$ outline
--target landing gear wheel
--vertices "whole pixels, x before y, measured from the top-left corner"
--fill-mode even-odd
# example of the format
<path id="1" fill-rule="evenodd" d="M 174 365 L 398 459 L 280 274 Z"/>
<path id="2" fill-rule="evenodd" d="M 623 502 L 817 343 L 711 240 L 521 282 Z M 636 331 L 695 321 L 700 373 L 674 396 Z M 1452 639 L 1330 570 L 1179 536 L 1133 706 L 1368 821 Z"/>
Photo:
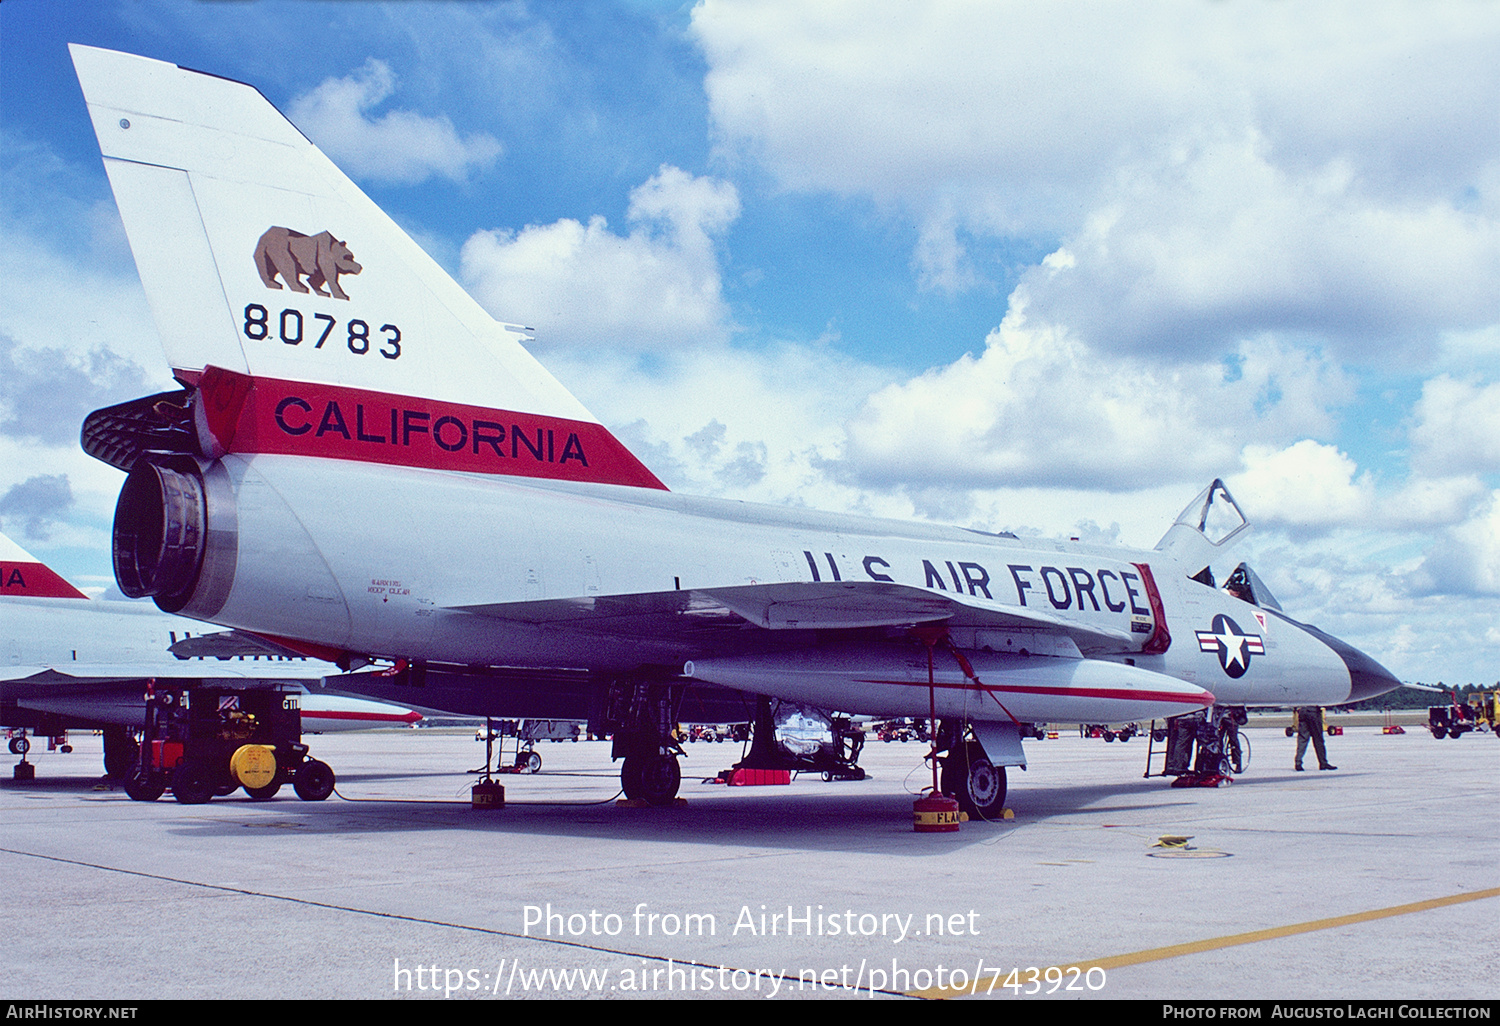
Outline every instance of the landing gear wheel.
<path id="1" fill-rule="evenodd" d="M 1231 734 L 1225 733 L 1223 747 L 1227 768 L 1226 773 L 1232 775 L 1243 774 L 1250 764 L 1250 741 L 1241 731 Z"/>
<path id="2" fill-rule="evenodd" d="M 622 786 L 627 798 L 658 806 L 670 805 L 676 796 L 680 785 L 680 768 L 676 756 L 659 755 L 626 756 L 621 773 Z"/>
<path id="3" fill-rule="evenodd" d="M 200 763 L 192 762 L 184 762 L 174 771 L 172 779 L 172 789 L 175 800 L 183 804 L 203 804 L 209 802 L 216 792 L 215 782 L 207 767 Z"/>
<path id="4" fill-rule="evenodd" d="M 296 772 L 293 782 L 294 790 L 303 801 L 323 801 L 333 792 L 335 785 L 335 774 L 327 764 L 317 760 L 307 760 Z"/>
<path id="5" fill-rule="evenodd" d="M 542 757 L 534 751 L 519 753 L 515 761 L 515 768 L 519 771 L 534 774 L 539 773 L 542 765 Z"/>
<path id="6" fill-rule="evenodd" d="M 274 797 L 278 792 L 281 786 L 280 780 L 261 787 L 244 786 L 245 793 L 254 801 L 265 801 Z"/>
<path id="7" fill-rule="evenodd" d="M 9 743 L 9 749 L 12 754 L 24 756 L 30 751 L 30 742 L 28 738 L 24 736 L 19 736 L 11 739 Z"/>
<path id="8" fill-rule="evenodd" d="M 981 745 L 971 741 L 963 749 L 942 761 L 942 791 L 957 799 L 962 810 L 974 818 L 995 819 L 1002 815 L 1007 791 L 1006 768 L 995 766 L 990 762 Z"/>
<path id="9" fill-rule="evenodd" d="M 128 797 L 135 801 L 150 802 L 156 801 L 163 793 L 165 789 L 165 782 L 160 776 L 154 775 L 147 776 L 137 773 L 129 776 L 124 785 L 124 789 Z"/>

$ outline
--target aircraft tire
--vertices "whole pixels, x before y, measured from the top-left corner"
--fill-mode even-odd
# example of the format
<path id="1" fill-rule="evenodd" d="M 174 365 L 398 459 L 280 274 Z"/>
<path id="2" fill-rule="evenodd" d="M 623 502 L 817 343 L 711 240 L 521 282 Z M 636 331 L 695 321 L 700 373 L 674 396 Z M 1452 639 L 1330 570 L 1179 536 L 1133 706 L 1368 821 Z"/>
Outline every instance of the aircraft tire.
<path id="1" fill-rule="evenodd" d="M 680 785 L 680 769 L 676 756 L 658 755 L 626 756 L 621 773 L 622 786 L 627 798 L 656 806 L 666 806 L 673 803 Z"/>
<path id="2" fill-rule="evenodd" d="M 209 802 L 216 792 L 216 785 L 206 766 L 195 762 L 183 762 L 174 772 L 172 778 L 172 789 L 175 800 L 182 804 L 203 804 Z"/>
<path id="3" fill-rule="evenodd" d="M 124 784 L 124 789 L 128 797 L 135 801 L 152 802 L 160 798 L 165 789 L 165 782 L 159 776 L 136 774 L 129 775 Z"/>
<path id="4" fill-rule="evenodd" d="M 974 818 L 997 819 L 1002 815 L 1007 794 L 1006 768 L 992 765 L 980 743 L 970 742 L 960 751 L 942 761 L 942 791 L 956 798 L 962 810 Z"/>
<path id="5" fill-rule="evenodd" d="M 29 752 L 30 746 L 30 740 L 24 736 L 20 736 L 11 739 L 9 743 L 9 749 L 12 754 L 24 756 Z"/>
<path id="6" fill-rule="evenodd" d="M 251 799 L 257 801 L 265 801 L 274 797 L 278 792 L 282 783 L 278 780 L 261 787 L 252 787 L 245 785 L 244 790 Z"/>
<path id="7" fill-rule="evenodd" d="M 296 772 L 293 782 L 294 790 L 303 801 L 324 801 L 333 791 L 336 783 L 334 771 L 327 764 L 317 760 L 307 760 Z"/>
<path id="8" fill-rule="evenodd" d="M 542 759 L 538 752 L 533 751 L 519 753 L 514 764 L 517 770 L 532 774 L 539 773 L 542 766 Z"/>

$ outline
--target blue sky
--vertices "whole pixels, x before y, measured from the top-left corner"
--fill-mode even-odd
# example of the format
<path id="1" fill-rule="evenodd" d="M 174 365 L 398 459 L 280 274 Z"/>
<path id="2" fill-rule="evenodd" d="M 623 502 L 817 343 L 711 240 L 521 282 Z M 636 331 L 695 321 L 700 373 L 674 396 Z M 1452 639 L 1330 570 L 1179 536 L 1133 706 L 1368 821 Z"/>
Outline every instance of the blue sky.
<path id="1" fill-rule="evenodd" d="M 1291 613 L 1360 644 L 1406 680 L 1493 682 L 1500 668 L 1500 7 L 1478 3 L 1284 5 L 952 2 L 424 3 L 7 0 L 0 8 L 0 527 L 86 586 L 108 586 L 108 524 L 121 475 L 77 452 L 77 426 L 88 410 L 169 384 L 65 47 L 71 41 L 127 50 L 255 84 L 499 318 L 536 327 L 536 355 L 675 490 L 1149 546 L 1204 484 L 1222 475 L 1258 527 L 1222 568 L 1248 557 Z"/>

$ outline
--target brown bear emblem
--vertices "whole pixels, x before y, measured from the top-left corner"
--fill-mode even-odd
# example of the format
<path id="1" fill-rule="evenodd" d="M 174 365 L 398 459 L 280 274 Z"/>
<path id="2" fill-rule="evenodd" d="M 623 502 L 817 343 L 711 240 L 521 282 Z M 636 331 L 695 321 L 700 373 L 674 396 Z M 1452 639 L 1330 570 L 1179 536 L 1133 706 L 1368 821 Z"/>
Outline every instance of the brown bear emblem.
<path id="1" fill-rule="evenodd" d="M 345 300 L 349 298 L 339 285 L 339 274 L 358 275 L 363 268 L 354 259 L 345 241 L 336 240 L 328 230 L 310 236 L 282 227 L 271 227 L 260 237 L 255 252 L 255 262 L 261 278 L 268 288 L 281 289 L 283 285 L 274 280 L 277 274 L 293 292 L 307 293 L 310 289 L 320 295 Z M 306 286 L 299 279 L 306 276 Z M 325 283 L 331 291 L 324 291 Z"/>

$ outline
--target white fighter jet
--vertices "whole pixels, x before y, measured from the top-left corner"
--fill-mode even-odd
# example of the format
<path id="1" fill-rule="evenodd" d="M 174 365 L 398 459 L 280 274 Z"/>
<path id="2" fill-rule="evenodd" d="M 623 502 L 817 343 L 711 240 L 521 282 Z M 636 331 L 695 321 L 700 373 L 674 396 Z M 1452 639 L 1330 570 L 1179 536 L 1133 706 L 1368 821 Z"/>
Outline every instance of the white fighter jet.
<path id="1" fill-rule="evenodd" d="M 846 713 L 937 718 L 949 786 L 969 809 L 990 815 L 1005 801 L 1005 766 L 1025 765 L 1021 742 L 1039 721 L 1117 722 L 1197 711 L 1219 704 L 1336 704 L 1387 691 L 1399 682 L 1366 655 L 1284 615 L 1246 567 L 1240 598 L 1212 586 L 1206 569 L 1245 522 L 1230 495 L 1215 481 L 1148 552 L 674 495 L 527 352 L 528 329 L 495 321 L 253 87 L 148 58 L 73 46 L 74 62 L 146 293 L 179 390 L 95 412 L 84 427 L 85 450 L 129 472 L 114 518 L 114 570 L 125 594 L 152 597 L 165 610 L 317 649 L 348 668 L 390 659 L 391 668 L 361 677 L 372 687 L 410 685 L 423 704 L 527 716 L 592 717 L 612 733 L 627 795 L 669 803 L 680 782 L 671 725 L 721 695 L 770 696 Z"/>
<path id="2" fill-rule="evenodd" d="M 24 758 L 31 744 L 27 734 L 65 739 L 68 729 L 103 729 L 106 773 L 113 777 L 128 778 L 136 760 L 134 732 L 143 726 L 147 682 L 220 684 L 238 687 L 294 685 L 304 689 L 299 701 L 303 732 L 312 733 L 409 724 L 421 719 L 421 713 L 396 705 L 321 691 L 320 679 L 333 668 L 326 663 L 239 632 L 202 633 L 194 622 L 166 614 L 147 602 L 93 600 L 5 535 L 0 533 L 0 724 L 13 729 L 10 752 Z"/>

